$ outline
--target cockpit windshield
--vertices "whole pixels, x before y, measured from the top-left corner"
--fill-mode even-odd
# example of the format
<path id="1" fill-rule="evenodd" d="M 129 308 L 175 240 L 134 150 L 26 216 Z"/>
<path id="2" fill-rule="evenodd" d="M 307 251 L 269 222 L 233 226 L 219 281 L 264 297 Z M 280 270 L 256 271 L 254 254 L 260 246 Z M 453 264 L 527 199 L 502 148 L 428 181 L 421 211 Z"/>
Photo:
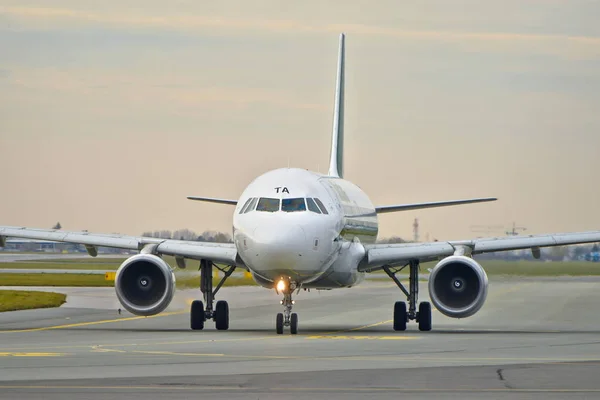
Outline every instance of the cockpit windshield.
<path id="1" fill-rule="evenodd" d="M 328 214 L 328 212 L 324 205 L 319 198 L 314 198 L 315 201 L 318 205 L 323 214 Z"/>
<path id="2" fill-rule="evenodd" d="M 321 212 L 315 202 L 312 198 L 306 198 L 307 205 L 309 210 L 318 214 L 321 214 Z"/>
<path id="3" fill-rule="evenodd" d="M 259 198 L 253 198 L 252 201 L 251 201 L 243 212 L 246 213 L 253 211 L 257 203 L 258 199 Z"/>
<path id="4" fill-rule="evenodd" d="M 273 212 L 279 211 L 280 205 L 280 201 L 279 199 L 271 198 L 260 198 L 257 205 L 256 210 L 256 211 L 260 211 Z"/>
<path id="5" fill-rule="evenodd" d="M 282 199 L 282 211 L 287 212 L 307 211 L 306 210 L 306 206 L 304 198 L 294 198 L 290 199 Z"/>
<path id="6" fill-rule="evenodd" d="M 321 201 L 317 198 L 290 198 L 282 199 L 261 197 L 248 199 L 240 213 L 248 213 L 252 211 L 276 212 L 280 210 L 284 212 L 293 212 L 310 211 L 319 214 L 327 214 L 327 211 Z"/>

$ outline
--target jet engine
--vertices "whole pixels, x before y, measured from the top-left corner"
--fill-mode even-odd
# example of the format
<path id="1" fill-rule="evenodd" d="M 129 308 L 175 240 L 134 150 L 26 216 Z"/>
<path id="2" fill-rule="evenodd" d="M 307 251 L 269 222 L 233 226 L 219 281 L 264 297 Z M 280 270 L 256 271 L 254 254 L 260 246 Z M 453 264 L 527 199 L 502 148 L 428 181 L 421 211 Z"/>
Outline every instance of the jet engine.
<path id="1" fill-rule="evenodd" d="M 164 260 L 157 256 L 149 254 L 138 254 L 127 259 L 121 264 L 116 273 L 115 280 L 115 289 L 117 297 L 124 308 L 135 315 L 148 316 L 160 313 L 170 304 L 175 292 L 175 277 L 170 267 Z"/>
<path id="2" fill-rule="evenodd" d="M 430 274 L 428 287 L 431 300 L 437 309 L 444 315 L 455 318 L 465 318 L 473 315 L 482 307 L 487 297 L 488 283 L 487 275 L 481 265 L 471 258 L 464 256 L 449 256 L 440 261 L 433 269 Z"/>

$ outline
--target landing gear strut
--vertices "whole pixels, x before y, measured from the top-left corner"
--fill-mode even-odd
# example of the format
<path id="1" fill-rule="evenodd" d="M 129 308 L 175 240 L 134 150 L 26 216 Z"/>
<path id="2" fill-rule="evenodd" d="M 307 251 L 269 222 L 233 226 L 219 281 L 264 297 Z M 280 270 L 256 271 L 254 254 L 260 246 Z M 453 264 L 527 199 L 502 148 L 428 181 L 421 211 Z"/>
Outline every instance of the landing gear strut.
<path id="1" fill-rule="evenodd" d="M 277 334 L 283 334 L 284 327 L 290 327 L 290 334 L 297 334 L 298 330 L 298 316 L 296 313 L 292 313 L 292 308 L 295 303 L 292 299 L 292 294 L 296 287 L 296 283 L 280 279 L 276 284 L 276 291 L 283 294 L 284 298 L 281 302 L 284 308 L 284 313 L 278 313 L 276 317 L 276 330 Z"/>
<path id="2" fill-rule="evenodd" d="M 203 294 L 203 298 L 206 305 L 206 309 L 204 309 L 204 303 L 200 300 L 194 300 L 191 305 L 190 316 L 191 330 L 203 330 L 205 321 L 212 319 L 215 321 L 215 326 L 217 330 L 227 330 L 229 327 L 229 309 L 227 301 L 217 301 L 213 309 L 214 297 L 227 279 L 235 270 L 237 266 L 230 266 L 226 269 L 217 266 L 209 260 L 201 260 L 199 269 L 201 274 L 200 277 L 200 289 Z M 213 266 L 223 272 L 224 276 L 213 291 L 212 270 Z"/>
<path id="3" fill-rule="evenodd" d="M 420 331 L 430 331 L 432 326 L 431 321 L 431 306 L 429 302 L 423 302 L 418 305 L 418 312 L 417 309 L 419 284 L 418 279 L 420 265 L 418 260 L 411 260 L 409 263 L 398 269 L 392 270 L 388 265 L 381 267 L 407 297 L 408 305 L 408 311 L 405 302 L 401 301 L 396 302 L 394 306 L 394 313 L 393 326 L 395 331 L 402 331 L 406 330 L 408 320 L 415 320 L 418 324 Z M 408 266 L 409 268 L 409 289 L 408 291 L 396 276 L 396 274 Z"/>

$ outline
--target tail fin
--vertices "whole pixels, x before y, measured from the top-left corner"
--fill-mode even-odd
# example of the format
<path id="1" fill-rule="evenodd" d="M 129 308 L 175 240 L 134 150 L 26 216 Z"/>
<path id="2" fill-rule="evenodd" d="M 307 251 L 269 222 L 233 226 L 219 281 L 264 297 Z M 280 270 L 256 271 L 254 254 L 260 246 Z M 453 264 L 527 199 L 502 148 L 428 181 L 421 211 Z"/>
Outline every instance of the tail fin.
<path id="1" fill-rule="evenodd" d="M 331 176 L 343 178 L 343 144 L 344 134 L 343 130 L 344 126 L 344 88 L 345 42 L 345 34 L 341 32 L 339 40 L 339 49 L 336 88 L 333 125 L 331 151 L 328 175 Z"/>

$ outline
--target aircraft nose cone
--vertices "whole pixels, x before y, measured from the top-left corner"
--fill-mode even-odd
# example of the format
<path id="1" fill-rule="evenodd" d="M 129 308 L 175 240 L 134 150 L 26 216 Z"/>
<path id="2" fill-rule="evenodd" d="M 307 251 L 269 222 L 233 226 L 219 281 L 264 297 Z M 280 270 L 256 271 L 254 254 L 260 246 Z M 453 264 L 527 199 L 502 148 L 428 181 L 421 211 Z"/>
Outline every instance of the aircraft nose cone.
<path id="1" fill-rule="evenodd" d="M 301 248 L 306 238 L 305 233 L 301 226 L 297 225 L 290 226 L 260 226 L 254 230 L 253 237 L 254 244 L 263 248 L 263 250 L 273 250 L 282 249 Z"/>
<path id="2" fill-rule="evenodd" d="M 263 271 L 279 271 L 283 273 L 298 267 L 302 261 L 303 252 L 306 252 L 306 236 L 304 231 L 300 225 L 293 225 L 291 226 L 261 226 L 255 229 L 252 236 L 252 240 L 253 244 L 252 251 L 257 269 Z"/>

